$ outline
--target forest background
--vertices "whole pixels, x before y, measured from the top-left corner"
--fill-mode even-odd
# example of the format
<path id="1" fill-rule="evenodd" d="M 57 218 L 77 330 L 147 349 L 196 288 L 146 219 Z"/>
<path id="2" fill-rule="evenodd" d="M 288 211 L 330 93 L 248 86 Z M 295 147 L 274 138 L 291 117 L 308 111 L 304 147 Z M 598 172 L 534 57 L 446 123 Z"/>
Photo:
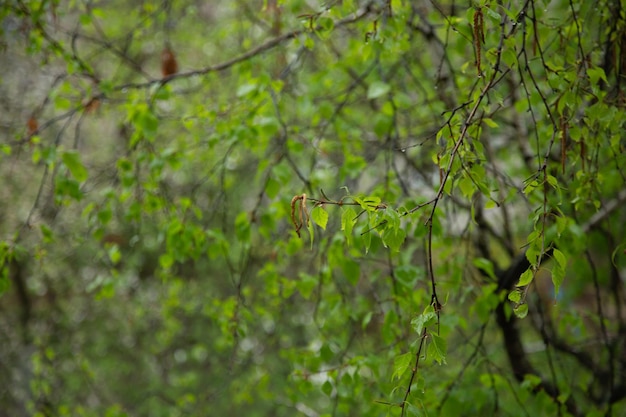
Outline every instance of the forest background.
<path id="1" fill-rule="evenodd" d="M 626 209 L 626 96 L 626 10 L 621 0 L 491 1 L 328 0 L 138 1 L 11 0 L 0 3 L 0 196 L 0 416 L 612 416 L 626 415 Z"/>

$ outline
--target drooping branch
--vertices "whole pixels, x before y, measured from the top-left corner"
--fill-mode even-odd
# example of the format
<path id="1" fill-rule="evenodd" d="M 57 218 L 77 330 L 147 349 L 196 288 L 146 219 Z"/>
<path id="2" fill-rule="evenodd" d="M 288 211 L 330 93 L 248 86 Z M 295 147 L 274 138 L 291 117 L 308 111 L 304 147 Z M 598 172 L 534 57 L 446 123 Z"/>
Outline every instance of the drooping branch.
<path id="1" fill-rule="evenodd" d="M 497 323 L 501 330 L 504 341 L 504 345 L 515 379 L 520 382 L 524 381 L 526 375 L 534 375 L 540 377 L 540 382 L 535 386 L 534 391 L 538 392 L 542 390 L 557 402 L 560 394 L 559 389 L 551 382 L 545 379 L 533 366 L 530 362 L 523 346 L 520 333 L 517 324 L 517 318 L 512 314 L 507 315 L 506 308 L 506 301 L 502 301 L 497 307 L 495 311 Z M 576 403 L 571 395 L 564 403 L 569 413 L 575 416 L 580 415 Z"/>
<path id="2" fill-rule="evenodd" d="M 520 333 L 517 327 L 517 319 L 514 315 L 506 313 L 506 305 L 507 301 L 505 298 L 497 307 L 495 311 L 497 323 L 502 333 L 506 352 L 515 377 L 519 381 L 523 381 L 526 374 L 540 376 L 541 381 L 536 390 L 541 389 L 556 400 L 560 394 L 558 388 L 552 383 L 543 378 L 537 370 L 532 366 L 524 349 Z M 531 267 L 530 263 L 525 254 L 524 252 L 516 257 L 507 269 L 501 271 L 497 274 L 498 282 L 497 291 L 509 291 L 513 289 L 521 274 Z M 622 190 L 615 199 L 608 202 L 581 227 L 585 232 L 589 232 L 622 205 L 626 198 L 626 190 Z M 560 351 L 575 357 L 577 361 L 589 369 L 597 369 L 591 357 L 583 353 L 575 351 L 560 339 L 550 337 L 551 345 Z M 569 397 L 565 404 L 569 412 L 574 415 L 578 415 L 578 409 L 572 397 Z M 612 390 L 612 397 L 621 398 L 623 387 L 619 385 Z M 542 257 L 542 260 L 548 260 L 553 249 L 549 249 Z M 606 375 L 605 371 L 599 370 L 600 375 Z"/>

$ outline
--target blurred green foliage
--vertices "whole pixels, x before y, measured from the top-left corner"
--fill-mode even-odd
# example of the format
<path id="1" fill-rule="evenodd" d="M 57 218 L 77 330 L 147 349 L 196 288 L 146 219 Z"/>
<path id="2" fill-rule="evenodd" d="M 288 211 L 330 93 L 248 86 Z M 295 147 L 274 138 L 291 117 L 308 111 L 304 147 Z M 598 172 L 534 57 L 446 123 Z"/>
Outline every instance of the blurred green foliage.
<path id="1" fill-rule="evenodd" d="M 478 416 L 621 415 L 626 412 L 626 315 L 624 303 L 626 199 L 625 136 L 626 13 L 619 1 L 417 2 L 398 0 L 110 1 L 18 0 L 0 5 L 1 197 L 0 226 L 0 416 Z"/>

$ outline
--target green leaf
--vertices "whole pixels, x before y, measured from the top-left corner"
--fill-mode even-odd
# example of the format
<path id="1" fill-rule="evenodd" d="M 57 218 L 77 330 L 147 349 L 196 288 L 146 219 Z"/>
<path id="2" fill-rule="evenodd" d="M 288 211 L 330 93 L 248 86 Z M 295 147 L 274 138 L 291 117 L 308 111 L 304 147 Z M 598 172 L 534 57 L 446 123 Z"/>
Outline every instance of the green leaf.
<path id="1" fill-rule="evenodd" d="M 420 336 L 421 336 L 424 328 L 436 324 L 436 315 L 434 311 L 432 311 L 432 307 L 428 307 L 427 311 L 420 315 L 412 319 L 411 324 L 415 332 Z"/>
<path id="2" fill-rule="evenodd" d="M 379 197 L 371 196 L 367 196 L 362 198 L 358 197 L 353 197 L 355 201 L 361 206 L 361 208 L 369 212 L 376 211 L 381 205 L 381 200 Z"/>
<path id="3" fill-rule="evenodd" d="M 587 74 L 592 85 L 597 85 L 599 80 L 602 79 L 605 83 L 609 84 L 605 74 L 604 70 L 600 67 L 595 67 L 587 70 Z"/>
<path id="4" fill-rule="evenodd" d="M 250 225 L 249 214 L 246 212 L 240 212 L 237 216 L 235 222 L 235 234 L 239 241 L 247 244 L 250 240 Z"/>
<path id="5" fill-rule="evenodd" d="M 67 196 L 79 201 L 83 198 L 83 194 L 77 181 L 73 179 L 57 176 L 55 183 L 55 196 L 59 198 L 63 196 Z"/>
<path id="6" fill-rule="evenodd" d="M 343 273 L 346 278 L 352 285 L 356 285 L 358 283 L 360 276 L 360 269 L 359 265 L 356 261 L 349 259 L 344 259 L 341 263 L 341 268 Z"/>
<path id="7" fill-rule="evenodd" d="M 137 127 L 140 132 L 149 140 L 153 140 L 156 135 L 158 127 L 158 120 L 156 116 L 147 107 L 142 111 L 138 112 L 135 121 Z"/>
<path id="8" fill-rule="evenodd" d="M 388 115 L 379 113 L 375 116 L 374 120 L 374 124 L 373 131 L 379 138 L 383 138 L 387 136 L 391 130 L 393 123 L 393 118 Z"/>
<path id="9" fill-rule="evenodd" d="M 303 44 L 305 48 L 306 48 L 309 50 L 313 50 L 315 46 L 315 41 L 312 37 L 308 36 L 305 39 Z"/>
<path id="10" fill-rule="evenodd" d="M 535 179 L 532 180 L 526 183 L 523 189 L 523 193 L 527 195 L 531 194 L 539 185 L 539 182 Z"/>
<path id="11" fill-rule="evenodd" d="M 395 210 L 385 210 L 384 213 L 384 219 L 387 223 L 387 227 L 397 229 L 401 227 L 401 219 L 399 213 Z M 404 212 L 407 209 L 403 209 Z"/>
<path id="12" fill-rule="evenodd" d="M 171 254 L 167 253 L 165 253 L 159 257 L 159 263 L 162 269 L 167 270 L 169 270 L 172 266 L 174 262 L 174 259 Z"/>
<path id="13" fill-rule="evenodd" d="M 564 254 L 558 249 L 554 249 L 553 252 L 553 256 L 557 263 L 559 267 L 565 269 L 567 265 L 567 260 Z"/>
<path id="14" fill-rule="evenodd" d="M 121 253 L 119 249 L 118 245 L 112 245 L 108 250 L 108 254 L 109 258 L 114 265 L 119 263 L 121 259 Z"/>
<path id="15" fill-rule="evenodd" d="M 373 313 L 372 311 L 368 311 L 363 318 L 361 322 L 361 327 L 364 331 L 365 330 L 371 321 L 372 317 L 373 317 Z"/>
<path id="16" fill-rule="evenodd" d="M 557 401 L 562 404 L 564 404 L 570 396 L 570 395 L 571 394 L 566 392 L 561 394 L 557 397 Z"/>
<path id="17" fill-rule="evenodd" d="M 12 149 L 10 145 L 6 144 L 0 144 L 0 153 L 4 153 L 3 154 L 8 156 L 11 155 L 12 151 Z M 32 141 L 32 138 L 31 139 Z"/>
<path id="18" fill-rule="evenodd" d="M 534 277 L 534 273 L 532 269 L 530 268 L 529 268 L 521 275 L 519 280 L 517 284 L 518 287 L 523 287 L 529 285 L 532 281 Z"/>
<path id="19" fill-rule="evenodd" d="M 318 225 L 323 229 L 325 230 L 326 228 L 329 216 L 326 210 L 320 206 L 316 206 L 312 209 L 311 213 L 311 217 L 312 221 Z"/>
<path id="20" fill-rule="evenodd" d="M 320 353 L 320 358 L 325 362 L 330 362 L 334 357 L 335 356 L 333 351 L 331 347 L 330 347 L 328 343 L 326 343 L 321 346 L 319 353 Z"/>
<path id="21" fill-rule="evenodd" d="M 76 181 L 80 182 L 84 182 L 88 177 L 88 173 L 83 165 L 80 160 L 79 154 L 75 151 L 68 151 L 62 153 L 62 161 Z"/>
<path id="22" fill-rule="evenodd" d="M 525 375 L 524 376 L 524 380 L 521 385 L 522 388 L 529 390 L 533 390 L 541 384 L 542 380 L 539 376 L 532 374 L 527 374 Z"/>
<path id="23" fill-rule="evenodd" d="M 398 316 L 394 309 L 391 309 L 385 313 L 385 317 L 383 322 L 382 331 L 381 329 L 382 340 L 386 343 L 390 343 L 397 339 L 398 320 L 399 320 Z"/>
<path id="24" fill-rule="evenodd" d="M 404 402 L 404 407 L 406 411 L 406 417 L 420 417 L 424 415 L 421 407 L 414 404 L 408 401 Z"/>
<path id="25" fill-rule="evenodd" d="M 273 199 L 277 196 L 279 192 L 281 187 L 281 183 L 275 180 L 274 178 L 270 177 L 267 182 L 265 189 L 265 193 L 269 199 Z"/>
<path id="26" fill-rule="evenodd" d="M 473 261 L 474 266 L 485 273 L 490 278 L 494 280 L 498 280 L 495 274 L 493 263 L 489 260 L 485 258 L 474 258 Z"/>
<path id="27" fill-rule="evenodd" d="M 409 352 L 399 355 L 394 358 L 393 373 L 391 378 L 392 380 L 396 379 L 400 379 L 405 373 L 408 370 L 414 356 L 411 352 Z"/>
<path id="28" fill-rule="evenodd" d="M 484 7 L 483 10 L 485 10 L 488 16 L 496 21 L 496 22 L 500 22 L 501 18 L 500 14 L 498 13 L 494 10 L 488 7 Z"/>
<path id="29" fill-rule="evenodd" d="M 304 273 L 300 273 L 299 278 L 296 282 L 296 287 L 299 292 L 304 299 L 310 299 L 314 289 L 317 287 L 319 281 L 317 277 Z"/>
<path id="30" fill-rule="evenodd" d="M 341 219 L 341 228 L 344 232 L 345 237 L 346 239 L 346 243 L 350 246 L 352 245 L 353 235 L 353 227 L 356 222 L 355 217 L 356 219 L 356 213 L 352 207 L 348 207 L 343 209 Z"/>
<path id="31" fill-rule="evenodd" d="M 483 118 L 482 121 L 489 127 L 493 128 L 497 128 L 498 126 L 498 125 L 493 119 L 489 118 Z"/>
<path id="32" fill-rule="evenodd" d="M 253 83 L 243 84 L 239 86 L 236 92 L 237 97 L 243 97 L 257 91 L 259 85 L 255 82 L 251 82 Z"/>
<path id="33" fill-rule="evenodd" d="M 564 280 L 567 264 L 567 260 L 564 254 L 558 249 L 553 249 L 553 256 L 556 261 L 556 265 L 552 268 L 551 275 L 552 282 L 554 286 L 555 296 L 554 294 L 555 300 L 558 295 L 561 286 Z"/>
<path id="34" fill-rule="evenodd" d="M 515 289 L 508 294 L 508 299 L 513 302 L 515 303 L 519 303 L 521 300 L 522 293 L 519 289 Z"/>
<path id="35" fill-rule="evenodd" d="M 331 31 L 334 27 L 334 23 L 333 19 L 326 17 L 321 17 L 317 19 L 317 30 L 327 32 Z"/>
<path id="36" fill-rule="evenodd" d="M 72 106 L 72 101 L 71 101 L 65 97 L 58 96 L 54 98 L 54 104 L 57 109 L 62 110 L 69 110 Z"/>
<path id="37" fill-rule="evenodd" d="M 395 268 L 395 273 L 397 281 L 402 285 L 408 289 L 414 289 L 415 285 L 419 280 L 424 278 L 426 272 L 421 268 L 416 266 L 410 265 L 402 265 Z"/>
<path id="38" fill-rule="evenodd" d="M 171 91 L 170 86 L 166 85 L 164 87 L 158 88 L 153 97 L 155 101 L 156 100 L 169 100 L 171 97 Z"/>
<path id="39" fill-rule="evenodd" d="M 328 396 L 331 396 L 333 389 L 333 387 L 329 380 L 326 380 L 322 385 L 322 387 L 321 388 L 323 393 Z"/>
<path id="40" fill-rule="evenodd" d="M 526 317 L 528 313 L 528 305 L 526 304 L 520 304 L 514 308 L 514 313 L 518 318 L 522 319 Z"/>
<path id="41" fill-rule="evenodd" d="M 475 192 L 476 191 L 476 187 L 474 183 L 471 178 L 467 177 L 463 177 L 465 178 L 460 179 L 458 183 L 459 188 L 464 196 L 467 198 L 471 198 Z"/>
<path id="42" fill-rule="evenodd" d="M 537 238 L 536 240 L 530 241 L 526 251 L 525 255 L 531 265 L 535 266 L 537 263 L 541 254 L 541 243 Z M 536 232 L 530 233 L 532 234 Z"/>
<path id="43" fill-rule="evenodd" d="M 403 229 L 399 228 L 387 228 L 383 234 L 383 241 L 392 251 L 397 252 L 399 251 L 406 238 L 406 233 Z"/>
<path id="44" fill-rule="evenodd" d="M 44 242 L 48 243 L 52 243 L 54 240 L 54 235 L 51 229 L 45 224 L 41 224 L 40 229 L 42 233 Z"/>
<path id="45" fill-rule="evenodd" d="M 447 343 L 445 339 L 437 334 L 432 333 L 428 335 L 432 338 L 428 348 L 428 356 L 434 360 L 441 365 L 446 363 Z"/>
<path id="46" fill-rule="evenodd" d="M 555 177 L 551 175 L 547 175 L 546 179 L 549 185 L 552 187 L 556 189 L 558 189 L 558 181 Z"/>
<path id="47" fill-rule="evenodd" d="M 386 94 L 390 91 L 390 87 L 388 84 L 381 81 L 375 81 L 369 85 L 367 93 L 367 99 L 374 99 L 382 96 Z"/>

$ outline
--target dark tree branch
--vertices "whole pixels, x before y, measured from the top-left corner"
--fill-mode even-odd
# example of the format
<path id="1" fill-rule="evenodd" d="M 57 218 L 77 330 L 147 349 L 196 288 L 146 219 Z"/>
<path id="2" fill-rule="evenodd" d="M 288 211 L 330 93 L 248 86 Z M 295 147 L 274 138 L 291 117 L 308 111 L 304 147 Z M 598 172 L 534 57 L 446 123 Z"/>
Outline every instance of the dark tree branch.
<path id="1" fill-rule="evenodd" d="M 29 323 L 32 315 L 32 301 L 29 293 L 24 275 L 23 265 L 14 256 L 8 263 L 9 275 L 12 282 L 15 287 L 21 310 L 20 314 L 20 318 L 22 329 L 23 342 L 26 346 L 30 341 Z"/>

